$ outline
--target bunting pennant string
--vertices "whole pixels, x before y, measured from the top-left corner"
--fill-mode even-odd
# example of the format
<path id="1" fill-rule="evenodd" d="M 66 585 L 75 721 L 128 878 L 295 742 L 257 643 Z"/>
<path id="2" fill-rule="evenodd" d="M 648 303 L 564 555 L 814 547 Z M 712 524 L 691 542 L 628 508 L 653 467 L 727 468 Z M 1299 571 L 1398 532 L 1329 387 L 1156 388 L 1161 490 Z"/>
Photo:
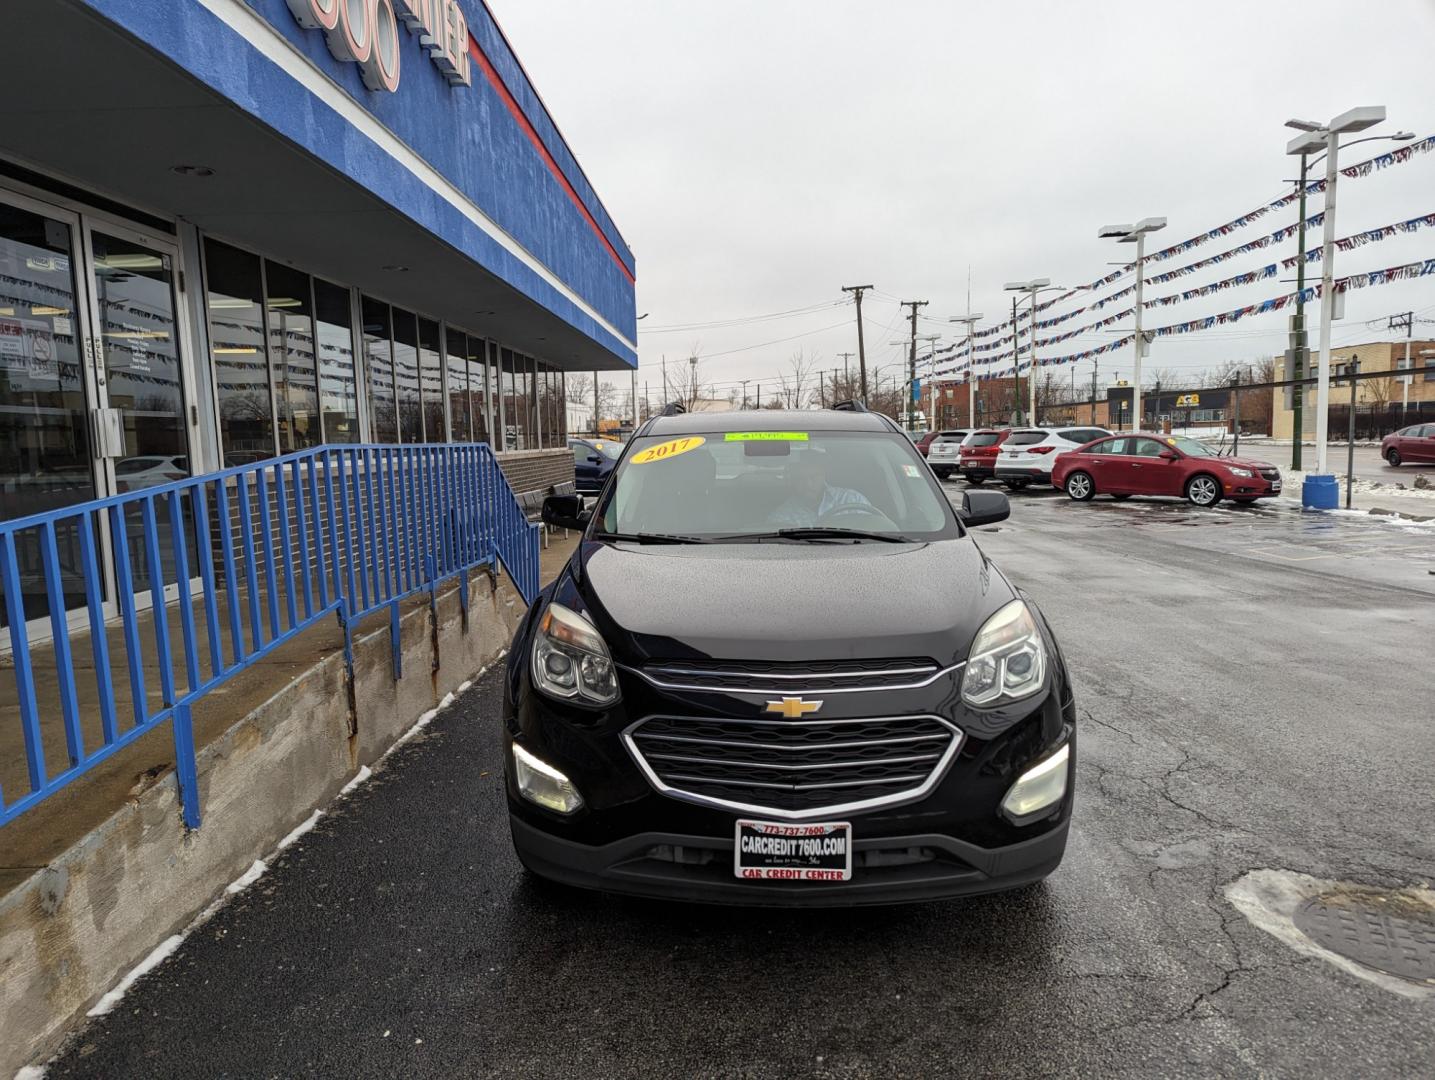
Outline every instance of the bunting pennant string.
<path id="1" fill-rule="evenodd" d="M 1317 285 L 1217 314 L 1150 329 L 1147 333 L 1160 337 L 1190 333 L 1236 322 L 1248 316 L 1280 310 L 1299 299 L 1309 303 L 1318 298 L 1322 289 Z M 1352 275 L 1334 280 L 1333 287 L 1339 293 L 1405 280 L 1435 275 L 1435 257 L 1419 261 Z M 1135 335 L 1127 335 L 1115 341 L 1074 355 L 1058 357 L 1038 357 L 1036 366 L 1050 366 L 1070 363 L 1109 351 L 1131 342 Z M 988 364 L 1010 359 L 1012 354 L 1008 352 L 985 360 L 979 359 L 965 361 L 934 373 L 938 376 L 960 372 L 975 364 Z M 997 372 L 978 373 L 979 380 L 1012 376 L 1017 368 L 1009 367 Z M 1029 362 L 1018 366 L 1024 369 L 1031 366 Z M 1111 316 L 1112 321 L 1122 316 Z"/>
<path id="2" fill-rule="evenodd" d="M 1143 302 L 1143 309 L 1180 303 L 1201 296 L 1209 295 L 1225 289 L 1244 285 L 1276 276 L 1279 267 L 1275 263 L 1254 270 L 1202 286 Z"/>
<path id="3" fill-rule="evenodd" d="M 1435 134 L 1420 140 L 1406 144 L 1392 151 L 1377 155 L 1360 163 L 1339 170 L 1342 177 L 1352 178 L 1368 176 L 1371 172 L 1382 170 L 1390 166 L 1402 163 L 1419 154 L 1423 154 L 1435 149 Z M 1323 180 L 1320 189 L 1325 189 Z"/>
<path id="4" fill-rule="evenodd" d="M 1424 227 L 1435 226 L 1435 213 L 1430 213 L 1401 222 L 1351 235 L 1334 241 L 1336 249 L 1343 252 L 1386 239 L 1398 233 L 1413 233 Z M 1319 261 L 1323 256 L 1323 251 L 1319 246 L 1305 253 L 1305 261 L 1310 262 Z M 1282 268 L 1290 268 L 1300 263 L 1300 256 L 1292 256 L 1281 261 Z"/>
<path id="5" fill-rule="evenodd" d="M 1288 225 L 1236 247 L 1179 268 L 1142 279 L 1145 284 L 1160 284 L 1199 270 L 1207 266 L 1218 264 L 1251 251 L 1267 247 L 1286 239 L 1299 229 L 1299 221 Z M 1308 229 L 1323 223 L 1325 215 L 1323 211 L 1307 217 L 1305 224 Z"/>
<path id="6" fill-rule="evenodd" d="M 1302 195 L 1298 188 L 1214 228 L 1146 256 L 1147 262 L 1161 262 L 1246 226 L 1270 213 L 1295 203 Z M 1435 150 L 1435 134 L 1341 169 L 1340 175 L 1349 178 L 1363 177 Z M 1281 241 L 1294 233 L 1300 223 L 1295 223 L 1258 239 L 1184 267 L 1145 278 L 1145 284 L 1162 283 L 1196 270 Z M 1036 304 L 1037 314 L 1046 311 L 1085 292 L 1098 291 L 1133 271 L 1134 262 L 1115 268 L 1101 277 Z M 1012 340 L 1009 332 L 995 342 L 990 339 L 1012 329 L 1012 320 L 1008 318 L 997 324 L 973 332 L 972 339 L 996 347 Z M 1103 300 L 1093 302 L 1074 312 L 1048 320 L 1037 320 L 1039 329 L 1055 325 L 1087 310 L 1098 309 L 1129 294 L 1134 288 L 1133 284 Z M 1310 181 L 1305 187 L 1305 195 L 1318 194 L 1325 190 L 1325 180 Z M 1323 223 L 1323 211 L 1306 218 L 1307 227 Z M 1019 339 L 1030 332 L 1018 314 L 1016 334 Z M 1371 241 L 1355 241 L 1352 246 Z"/>

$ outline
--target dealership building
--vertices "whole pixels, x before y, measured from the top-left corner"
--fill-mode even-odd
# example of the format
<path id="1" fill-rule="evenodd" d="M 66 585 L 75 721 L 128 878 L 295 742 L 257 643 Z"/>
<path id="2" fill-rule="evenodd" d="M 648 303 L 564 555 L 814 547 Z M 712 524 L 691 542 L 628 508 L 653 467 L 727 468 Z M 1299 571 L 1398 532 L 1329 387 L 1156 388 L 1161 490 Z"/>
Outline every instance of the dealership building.
<path id="1" fill-rule="evenodd" d="M 482 0 L 48 0 L 7 23 L 5 125 L 0 134 L 0 519 L 8 519 L 323 444 L 489 441 L 520 490 L 573 474 L 565 433 L 564 373 L 635 367 L 634 258 Z"/>

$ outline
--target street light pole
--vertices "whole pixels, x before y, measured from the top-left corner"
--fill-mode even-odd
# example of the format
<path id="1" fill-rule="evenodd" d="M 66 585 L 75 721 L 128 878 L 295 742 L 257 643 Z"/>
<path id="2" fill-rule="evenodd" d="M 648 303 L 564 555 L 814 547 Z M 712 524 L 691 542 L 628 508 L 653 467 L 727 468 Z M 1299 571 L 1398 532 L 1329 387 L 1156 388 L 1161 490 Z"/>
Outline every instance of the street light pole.
<path id="1" fill-rule="evenodd" d="M 983 317 L 981 313 L 969 313 L 962 316 L 952 317 L 948 321 L 964 323 L 966 327 L 967 363 L 967 379 L 969 390 L 968 426 L 975 427 L 975 391 L 976 383 L 974 369 L 973 340 L 974 324 Z"/>
<path id="2" fill-rule="evenodd" d="M 1327 476 L 1328 452 L 1327 444 L 1330 396 L 1330 376 L 1331 326 L 1334 316 L 1334 251 L 1339 139 L 1342 134 L 1364 130 L 1385 120 L 1386 109 L 1382 106 L 1352 108 L 1323 126 L 1301 121 L 1290 121 L 1290 125 L 1304 131 L 1287 145 L 1289 155 L 1306 155 L 1324 147 L 1326 158 L 1326 175 L 1324 199 L 1321 286 L 1321 338 L 1317 387 L 1315 438 L 1316 442 L 1316 476 Z M 1313 493 L 1320 484 L 1311 487 Z"/>
<path id="3" fill-rule="evenodd" d="M 1146 347 L 1146 340 L 1142 329 L 1144 258 L 1144 238 L 1146 234 L 1166 227 L 1166 218 L 1162 217 L 1143 218 L 1133 226 L 1121 225 L 1105 226 L 1098 230 L 1098 238 L 1115 238 L 1122 243 L 1133 242 L 1137 245 L 1135 269 L 1133 382 L 1133 404 L 1132 431 L 1139 430 L 1143 421 L 1141 383 L 1141 366 Z"/>

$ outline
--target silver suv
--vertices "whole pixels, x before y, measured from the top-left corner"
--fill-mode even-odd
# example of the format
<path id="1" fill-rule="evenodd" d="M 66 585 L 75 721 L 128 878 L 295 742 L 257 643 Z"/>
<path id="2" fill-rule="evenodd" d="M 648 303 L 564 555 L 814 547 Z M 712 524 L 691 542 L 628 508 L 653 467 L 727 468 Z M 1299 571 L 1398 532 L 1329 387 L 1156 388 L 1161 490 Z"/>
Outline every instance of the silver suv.
<path id="1" fill-rule="evenodd" d="M 927 460 L 935 475 L 942 480 L 948 479 L 958 468 L 960 461 L 959 449 L 962 442 L 969 433 L 969 429 L 952 429 L 941 431 L 928 447 Z"/>
<path id="2" fill-rule="evenodd" d="M 1108 437 L 1112 433 L 1099 426 L 1073 426 L 1020 428 L 1013 431 L 1002 444 L 995 462 L 995 478 L 1015 492 L 1033 483 L 1050 485 L 1054 460 L 1063 453 L 1074 450 L 1095 440 Z"/>

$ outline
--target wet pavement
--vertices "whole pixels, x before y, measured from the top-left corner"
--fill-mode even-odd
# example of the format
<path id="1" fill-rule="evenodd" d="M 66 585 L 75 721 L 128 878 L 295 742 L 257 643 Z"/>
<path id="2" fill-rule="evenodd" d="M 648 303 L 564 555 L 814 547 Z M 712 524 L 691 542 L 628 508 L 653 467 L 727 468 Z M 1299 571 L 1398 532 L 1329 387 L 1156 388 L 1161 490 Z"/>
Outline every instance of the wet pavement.
<path id="1" fill-rule="evenodd" d="M 525 877 L 509 849 L 500 775 L 497 680 L 489 674 L 202 928 L 108 1015 L 79 1033 L 50 1076 L 932 1076 L 1430 1076 L 1435 1036 L 1435 998 L 1406 998 L 1281 942 L 1230 904 L 1227 885 L 1266 867 L 1377 888 L 1415 887 L 1435 875 L 1429 796 L 1435 785 L 1429 647 L 1435 624 L 1435 529 L 1313 515 L 1282 505 L 1201 513 L 1176 502 L 1077 503 L 1032 492 L 1014 497 L 1012 520 L 980 533 L 980 543 L 1042 607 L 1060 636 L 1076 683 L 1082 722 L 1076 823 L 1064 865 L 1042 885 L 1009 895 L 916 907 L 799 913 L 662 905 L 544 887 Z"/>

